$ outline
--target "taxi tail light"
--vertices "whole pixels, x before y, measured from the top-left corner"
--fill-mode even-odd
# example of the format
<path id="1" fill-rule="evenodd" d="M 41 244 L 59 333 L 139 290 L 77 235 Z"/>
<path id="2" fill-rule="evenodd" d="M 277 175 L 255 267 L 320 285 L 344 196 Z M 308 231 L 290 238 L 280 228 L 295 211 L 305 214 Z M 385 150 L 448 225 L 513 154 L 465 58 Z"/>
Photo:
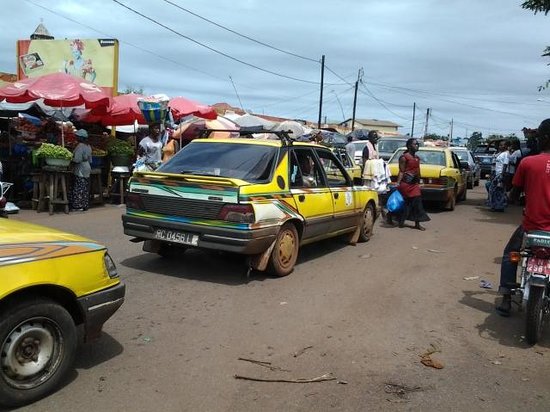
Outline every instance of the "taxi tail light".
<path id="1" fill-rule="evenodd" d="M 520 261 L 521 257 L 521 256 L 520 252 L 516 251 L 513 251 L 509 253 L 509 257 L 510 261 L 514 263 L 518 263 Z"/>
<path id="2" fill-rule="evenodd" d="M 104 258 L 105 270 L 106 268 L 107 273 L 110 278 L 118 278 L 118 274 L 115 263 L 108 253 L 105 253 Z"/>
<path id="3" fill-rule="evenodd" d="M 542 247 L 532 247 L 531 250 L 534 256 L 541 259 L 550 259 L 550 248 Z"/>
<path id="4" fill-rule="evenodd" d="M 428 183 L 430 184 L 446 186 L 447 184 L 447 178 L 445 177 L 441 177 L 437 178 L 430 178 L 424 179 L 424 183 Z"/>
<path id="5" fill-rule="evenodd" d="M 4 197 L 0 197 L 0 209 L 2 209 L 6 206 L 7 202 L 7 199 Z"/>
<path id="6" fill-rule="evenodd" d="M 141 197 L 140 194 L 135 193 L 131 192 L 127 192 L 125 200 L 126 202 L 126 207 L 130 209 L 144 209 L 144 205 Z"/>
<path id="7" fill-rule="evenodd" d="M 233 222 L 244 223 L 253 223 L 255 220 L 254 210 L 251 204 L 240 205 L 232 204 L 228 204 L 223 206 L 219 213 L 218 218 L 222 220 Z"/>

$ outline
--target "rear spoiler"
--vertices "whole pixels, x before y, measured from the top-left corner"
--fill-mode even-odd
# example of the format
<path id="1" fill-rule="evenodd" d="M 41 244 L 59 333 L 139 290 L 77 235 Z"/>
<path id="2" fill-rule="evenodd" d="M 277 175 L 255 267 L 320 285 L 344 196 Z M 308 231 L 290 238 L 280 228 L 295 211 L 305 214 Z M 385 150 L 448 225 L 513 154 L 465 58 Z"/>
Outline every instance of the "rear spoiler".
<path id="1" fill-rule="evenodd" d="M 230 186 L 237 187 L 245 185 L 250 183 L 237 179 L 232 179 L 224 177 L 210 176 L 203 176 L 184 174 L 166 173 L 158 172 L 140 171 L 133 173 L 133 177 L 141 178 L 142 177 L 152 179 L 169 179 L 182 180 L 186 182 L 193 183 L 218 184 L 226 186 Z"/>

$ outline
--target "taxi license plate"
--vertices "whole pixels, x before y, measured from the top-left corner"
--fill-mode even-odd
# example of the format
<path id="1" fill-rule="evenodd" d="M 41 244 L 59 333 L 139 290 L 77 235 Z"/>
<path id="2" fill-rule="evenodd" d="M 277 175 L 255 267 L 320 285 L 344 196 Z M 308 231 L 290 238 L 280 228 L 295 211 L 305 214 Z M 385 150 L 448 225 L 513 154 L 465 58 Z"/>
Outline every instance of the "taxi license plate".
<path id="1" fill-rule="evenodd" d="M 545 259 L 533 257 L 529 257 L 527 261 L 527 271 L 531 273 L 535 273 L 550 276 L 550 259 Z"/>
<path id="2" fill-rule="evenodd" d="M 155 239 L 177 243 L 195 246 L 199 245 L 198 244 L 198 235 L 166 229 L 156 229 L 154 233 Z"/>

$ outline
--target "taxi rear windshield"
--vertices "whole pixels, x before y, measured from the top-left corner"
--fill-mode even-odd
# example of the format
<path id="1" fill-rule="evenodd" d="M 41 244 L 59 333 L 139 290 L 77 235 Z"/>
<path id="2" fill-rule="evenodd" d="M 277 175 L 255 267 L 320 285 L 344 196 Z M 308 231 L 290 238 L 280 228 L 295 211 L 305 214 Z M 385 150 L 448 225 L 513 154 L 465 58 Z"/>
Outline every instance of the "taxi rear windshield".
<path id="1" fill-rule="evenodd" d="M 275 165 L 278 148 L 269 146 L 250 144 L 207 142 L 196 143 L 192 142 L 179 151 L 175 156 L 166 163 L 160 166 L 156 171 L 167 173 L 202 175 L 241 179 L 250 182 L 260 182 L 270 180 Z"/>

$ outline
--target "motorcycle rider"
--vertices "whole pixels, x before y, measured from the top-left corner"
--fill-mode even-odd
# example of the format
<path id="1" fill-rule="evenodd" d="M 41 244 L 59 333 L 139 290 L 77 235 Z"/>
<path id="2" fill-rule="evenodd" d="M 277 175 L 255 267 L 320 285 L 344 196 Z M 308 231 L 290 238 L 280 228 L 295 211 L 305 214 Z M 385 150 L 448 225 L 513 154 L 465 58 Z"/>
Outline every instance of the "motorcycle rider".
<path id="1" fill-rule="evenodd" d="M 540 154 L 524 158 L 520 163 L 513 178 L 510 199 L 512 203 L 518 200 L 522 191 L 524 192 L 526 201 L 522 223 L 514 232 L 504 250 L 502 260 L 499 292 L 503 295 L 502 303 L 495 309 L 501 316 L 509 316 L 511 309 L 511 296 L 510 285 L 516 283 L 517 262 L 510 262 L 509 252 L 520 250 L 524 232 L 536 230 L 550 231 L 550 118 L 541 122 L 537 130 L 537 137 Z"/>

